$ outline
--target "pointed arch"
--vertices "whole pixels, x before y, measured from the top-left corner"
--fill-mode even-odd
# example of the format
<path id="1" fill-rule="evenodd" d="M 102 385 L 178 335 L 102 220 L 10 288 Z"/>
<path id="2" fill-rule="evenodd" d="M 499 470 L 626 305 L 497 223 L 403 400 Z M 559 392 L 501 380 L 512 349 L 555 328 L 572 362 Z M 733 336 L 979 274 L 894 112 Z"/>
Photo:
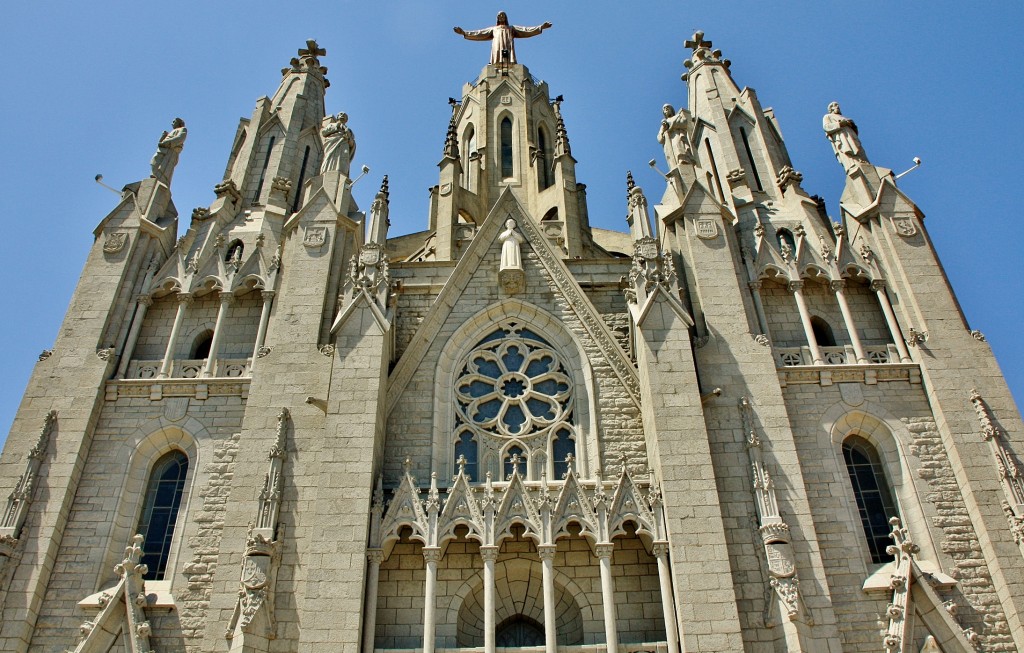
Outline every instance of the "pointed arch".
<path id="1" fill-rule="evenodd" d="M 538 189 L 542 191 L 548 188 L 554 184 L 554 165 L 552 145 L 552 141 L 550 137 L 550 132 L 545 124 L 539 124 L 537 131 L 537 167 Z"/>
<path id="2" fill-rule="evenodd" d="M 822 425 L 829 434 L 833 448 L 836 478 L 841 480 L 839 487 L 847 507 L 847 520 L 852 531 L 858 534 L 862 546 L 863 560 L 869 567 L 874 564 L 864 533 L 854 491 L 845 462 L 844 445 L 851 436 L 867 442 L 878 455 L 878 462 L 888 485 L 894 505 L 904 525 L 912 531 L 914 541 L 921 546 L 920 560 L 937 561 L 938 550 L 929 527 L 923 502 L 908 461 L 910 455 L 906 443 L 912 442 L 912 436 L 905 424 L 881 406 L 868 401 L 862 401 L 858 406 L 852 407 L 845 403 L 838 403 L 824 413 Z"/>
<path id="3" fill-rule="evenodd" d="M 514 154 L 514 127 L 512 118 L 510 114 L 506 114 L 499 117 L 499 167 L 501 178 L 506 179 L 515 177 Z"/>
<path id="4" fill-rule="evenodd" d="M 513 320 L 545 340 L 562 360 L 564 371 L 570 382 L 567 390 L 572 396 L 573 423 L 565 426 L 573 431 L 573 445 L 577 462 L 575 466 L 584 475 L 597 464 L 596 410 L 593 372 L 581 341 L 556 317 L 538 306 L 516 299 L 506 299 L 479 312 L 454 333 L 444 345 L 434 377 L 435 398 L 432 469 L 438 472 L 438 479 L 449 479 L 455 474 L 456 442 L 461 441 L 462 433 L 456 426 L 455 393 L 456 381 L 464 370 L 463 361 L 484 339 L 497 330 L 500 324 Z M 504 478 L 504 452 L 508 447 L 503 443 L 501 458 L 478 450 L 481 465 L 478 469 L 481 476 L 486 469 L 501 475 L 495 478 Z M 543 471 L 551 475 L 552 443 L 548 442 L 543 449 Z M 532 473 L 523 476 L 539 475 L 541 470 L 534 463 L 540 463 L 535 446 L 530 466 Z M 555 433 L 563 424 L 551 424 L 551 432 Z"/>
<path id="5" fill-rule="evenodd" d="M 194 418 L 187 416 L 177 422 L 171 422 L 165 416 L 139 426 L 134 437 L 126 440 L 124 456 L 127 460 L 118 503 L 111 526 L 102 568 L 97 578 L 96 591 L 109 586 L 117 576 L 113 571 L 115 565 L 123 556 L 124 547 L 137 532 L 144 512 L 147 486 L 160 462 L 168 453 L 179 452 L 188 460 L 177 508 L 170 530 L 162 579 L 157 580 L 171 586 L 185 540 L 184 533 L 190 508 L 192 490 L 200 480 L 201 458 L 198 442 L 212 439 L 204 426 Z"/>

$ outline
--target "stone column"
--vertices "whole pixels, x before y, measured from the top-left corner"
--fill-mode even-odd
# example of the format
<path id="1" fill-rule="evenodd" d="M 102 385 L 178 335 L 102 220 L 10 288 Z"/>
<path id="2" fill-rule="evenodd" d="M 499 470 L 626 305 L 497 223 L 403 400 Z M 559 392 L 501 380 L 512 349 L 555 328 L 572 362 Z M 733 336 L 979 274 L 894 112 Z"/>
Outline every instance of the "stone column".
<path id="1" fill-rule="evenodd" d="M 658 542 L 653 544 L 653 553 L 657 560 L 659 574 L 663 613 L 669 653 L 679 653 L 679 646 L 678 631 L 675 613 L 674 598 L 671 581 L 671 572 L 668 557 L 669 546 L 667 542 Z"/>
<path id="2" fill-rule="evenodd" d="M 809 313 L 807 307 L 806 302 L 802 294 L 803 280 L 789 282 L 789 288 L 796 302 L 805 334 L 812 356 L 813 361 L 815 365 L 822 365 L 824 361 L 820 348 L 814 335 Z"/>
<path id="3" fill-rule="evenodd" d="M 368 566 L 367 577 L 367 587 L 364 612 L 362 648 L 363 653 L 373 653 L 375 641 L 375 632 L 379 576 L 379 569 L 384 557 L 382 550 L 374 548 L 367 551 Z"/>
<path id="4" fill-rule="evenodd" d="M 763 282 L 759 281 L 750 281 L 748 284 L 753 301 L 758 322 L 762 333 L 770 339 L 771 337 L 769 330 L 768 321 L 764 309 L 760 291 Z"/>
<path id="5" fill-rule="evenodd" d="M 423 618 L 424 622 L 424 631 L 422 653 L 434 653 L 435 647 L 436 615 L 436 586 L 437 566 L 440 556 L 440 547 L 423 547 L 426 571 L 425 578 L 425 598 Z"/>
<path id="6" fill-rule="evenodd" d="M 142 325 L 149 306 L 152 304 L 152 298 L 148 295 L 140 295 L 137 299 L 137 306 L 134 319 L 131 326 L 121 357 L 117 373 L 117 378 L 124 378 L 127 373 L 128 367 L 135 348 Z"/>
<path id="7" fill-rule="evenodd" d="M 872 290 L 875 290 L 879 303 L 883 311 L 892 338 L 903 363 L 910 363 L 912 360 L 908 351 L 891 304 L 885 289 L 886 284 L 884 280 L 874 280 L 871 284 Z"/>
<path id="8" fill-rule="evenodd" d="M 498 554 L 499 546 L 485 545 L 480 547 L 480 553 L 484 563 L 484 645 L 485 653 L 495 653 L 495 616 L 496 612 L 495 599 L 495 583 L 494 566 Z"/>
<path id="9" fill-rule="evenodd" d="M 557 653 L 557 641 L 556 620 L 554 596 L 554 579 L 553 562 L 557 547 L 553 544 L 546 544 L 537 546 L 542 565 L 543 599 L 545 638 L 545 647 L 546 653 Z"/>
<path id="10" fill-rule="evenodd" d="M 180 329 L 186 313 L 188 305 L 192 303 L 194 298 L 191 293 L 182 292 L 177 295 L 178 306 L 168 343 L 158 376 L 158 378 L 167 378 L 170 374 Z"/>
<path id="11" fill-rule="evenodd" d="M 858 334 L 854 321 L 844 294 L 844 288 L 847 283 L 843 280 L 834 280 L 830 282 L 830 287 L 834 293 L 836 298 L 858 362 L 860 364 L 866 364 L 868 361 Z"/>
<path id="12" fill-rule="evenodd" d="M 216 367 L 216 362 L 220 352 L 220 347 L 223 337 L 223 331 L 227 310 L 233 302 L 234 298 L 233 294 L 228 291 L 221 291 L 220 296 L 220 303 L 214 329 L 214 331 L 207 360 L 203 370 L 202 376 L 209 377 L 214 375 Z"/>
<path id="13" fill-rule="evenodd" d="M 276 293 L 272 290 L 265 290 L 261 292 L 263 304 L 257 334 L 249 369 L 251 374 L 254 368 L 264 346 L 267 328 L 274 297 Z"/>
<path id="14" fill-rule="evenodd" d="M 611 567 L 611 558 L 613 551 L 613 543 L 600 543 L 595 546 L 600 565 L 600 573 L 602 593 L 602 599 L 606 638 L 606 646 L 608 653 L 617 653 L 618 647 L 614 582 Z"/>

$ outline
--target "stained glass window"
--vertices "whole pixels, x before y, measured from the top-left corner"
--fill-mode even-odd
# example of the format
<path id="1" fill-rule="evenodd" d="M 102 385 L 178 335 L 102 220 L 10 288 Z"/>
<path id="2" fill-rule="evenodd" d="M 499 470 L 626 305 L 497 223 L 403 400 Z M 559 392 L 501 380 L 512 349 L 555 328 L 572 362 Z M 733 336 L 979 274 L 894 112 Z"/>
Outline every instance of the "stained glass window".
<path id="1" fill-rule="evenodd" d="M 153 467 L 147 488 L 137 531 L 144 536 L 142 563 L 148 565 L 148 572 L 143 577 L 147 580 L 162 580 L 165 573 L 178 512 L 184 488 L 188 466 L 188 457 L 183 453 L 176 450 L 163 455 Z"/>

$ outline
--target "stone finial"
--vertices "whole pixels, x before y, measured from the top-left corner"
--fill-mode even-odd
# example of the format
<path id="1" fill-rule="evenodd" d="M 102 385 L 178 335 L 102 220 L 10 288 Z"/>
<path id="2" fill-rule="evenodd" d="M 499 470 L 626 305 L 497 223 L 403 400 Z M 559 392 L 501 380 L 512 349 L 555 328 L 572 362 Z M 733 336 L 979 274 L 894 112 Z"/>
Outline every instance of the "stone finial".
<path id="1" fill-rule="evenodd" d="M 327 51 L 318 44 L 315 39 L 307 39 L 305 48 L 300 48 L 297 53 L 299 57 L 290 59 L 289 67 L 281 69 L 282 75 L 286 75 L 290 73 L 313 73 L 324 81 L 324 88 L 329 87 L 330 83 L 325 77 L 328 69 L 320 64 L 318 57 L 327 55 Z"/>
<path id="2" fill-rule="evenodd" d="M 552 106 L 556 121 L 556 133 L 555 156 L 567 155 L 571 155 L 571 150 L 564 120 L 561 113 L 560 108 L 561 104 L 564 100 L 564 96 L 558 95 L 552 102 Z"/>
<path id="3" fill-rule="evenodd" d="M 684 42 L 684 46 L 692 50 L 691 58 L 684 61 L 684 65 L 688 70 L 703 63 L 720 63 L 727 69 L 731 66 L 731 62 L 726 59 L 722 59 L 722 54 L 721 50 L 712 50 L 712 42 L 709 40 L 705 40 L 703 31 L 696 31 L 691 38 Z M 683 76 L 684 81 L 687 77 L 688 73 Z"/>
<path id="4" fill-rule="evenodd" d="M 459 153 L 456 120 L 456 115 L 453 113 L 448 125 L 443 151 L 443 157 L 453 159 L 459 159 Z"/>
<path id="5" fill-rule="evenodd" d="M 368 239 L 369 243 L 374 243 L 384 246 L 386 243 L 388 227 L 390 226 L 389 211 L 388 212 L 389 200 L 389 184 L 388 177 L 386 174 L 383 178 L 380 189 L 376 195 L 371 206 L 371 212 Z"/>
<path id="6" fill-rule="evenodd" d="M 631 170 L 627 170 L 627 200 L 629 196 L 629 192 L 635 187 L 634 179 L 632 175 Z"/>

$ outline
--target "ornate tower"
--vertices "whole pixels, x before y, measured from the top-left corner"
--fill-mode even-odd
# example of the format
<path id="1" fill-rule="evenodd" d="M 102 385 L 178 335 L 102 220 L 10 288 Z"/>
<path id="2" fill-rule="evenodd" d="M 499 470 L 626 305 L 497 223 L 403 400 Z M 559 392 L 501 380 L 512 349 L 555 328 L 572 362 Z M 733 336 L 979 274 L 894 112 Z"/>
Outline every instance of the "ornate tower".
<path id="1" fill-rule="evenodd" d="M 453 112 L 445 140 L 438 187 L 431 189 L 430 228 L 434 233 L 424 260 L 457 260 L 504 189 L 508 188 L 565 256 L 572 258 L 590 257 L 601 251 L 593 243 L 587 218 L 585 186 L 577 182 L 567 132 L 560 112 L 561 96 L 551 100 L 546 83 L 535 78 L 523 64 L 500 62 L 485 66 L 477 80 L 464 86 L 461 101 L 451 100 Z"/>

